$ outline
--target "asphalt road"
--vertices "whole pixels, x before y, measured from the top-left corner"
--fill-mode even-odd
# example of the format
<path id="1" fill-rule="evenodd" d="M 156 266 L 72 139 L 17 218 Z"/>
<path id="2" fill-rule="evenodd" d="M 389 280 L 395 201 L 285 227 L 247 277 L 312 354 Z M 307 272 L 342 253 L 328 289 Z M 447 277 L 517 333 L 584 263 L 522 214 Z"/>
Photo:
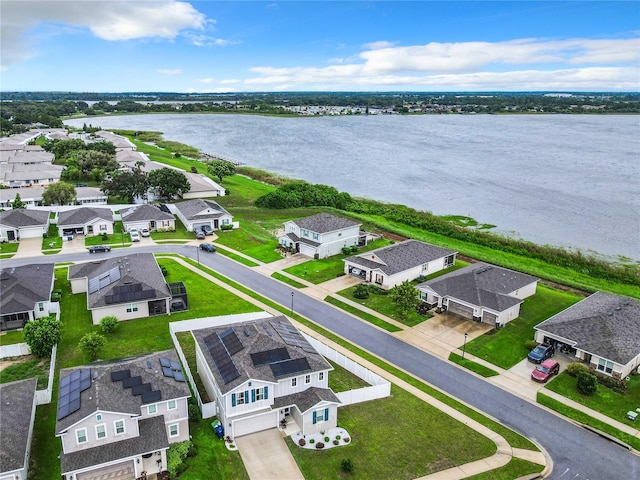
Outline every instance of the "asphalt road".
<path id="1" fill-rule="evenodd" d="M 350 341 L 482 411 L 543 446 L 553 459 L 554 467 L 549 478 L 567 480 L 640 480 L 640 458 L 623 448 L 495 386 L 365 323 L 357 320 L 326 304 L 308 296 L 296 290 L 293 296 L 294 311 Z M 287 307 L 291 306 L 292 288 L 262 275 L 221 255 L 200 252 L 200 262 L 254 291 Z M 87 260 L 87 254 L 70 254 L 51 257 L 37 257 L 28 259 L 2 260 L 3 268 L 28 263 L 40 263 Z M 179 253 L 196 259 L 195 247 L 175 246 L 151 247 L 136 247 L 135 252 L 155 252 Z M 109 254 L 99 254 L 94 256 L 96 260 L 108 256 L 117 256 L 120 252 L 114 251 Z"/>

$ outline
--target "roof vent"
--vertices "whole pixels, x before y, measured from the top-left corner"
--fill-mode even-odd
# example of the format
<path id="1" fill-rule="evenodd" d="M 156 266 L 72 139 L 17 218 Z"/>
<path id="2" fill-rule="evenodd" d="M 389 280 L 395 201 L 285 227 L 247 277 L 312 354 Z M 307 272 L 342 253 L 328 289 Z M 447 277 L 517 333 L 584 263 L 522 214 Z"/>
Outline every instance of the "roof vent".
<path id="1" fill-rule="evenodd" d="M 250 331 L 248 329 L 244 329 L 244 332 L 245 336 L 249 337 L 250 335 Z"/>
<path id="2" fill-rule="evenodd" d="M 615 309 L 617 311 L 619 311 L 623 308 L 621 306 L 617 306 Z"/>
<path id="3" fill-rule="evenodd" d="M 607 316 L 611 316 L 614 314 L 611 312 L 607 312 Z"/>

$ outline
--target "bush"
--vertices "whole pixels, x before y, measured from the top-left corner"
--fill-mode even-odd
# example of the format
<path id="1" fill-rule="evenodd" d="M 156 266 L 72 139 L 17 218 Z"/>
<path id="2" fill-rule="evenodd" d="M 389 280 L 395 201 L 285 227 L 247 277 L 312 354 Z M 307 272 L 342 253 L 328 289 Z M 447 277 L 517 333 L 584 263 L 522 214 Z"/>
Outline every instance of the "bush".
<path id="1" fill-rule="evenodd" d="M 103 347 L 106 342 L 106 338 L 102 335 L 96 332 L 86 333 L 80 340 L 79 343 L 80 348 L 91 357 L 92 360 L 96 360 L 102 347 Z"/>
<path id="2" fill-rule="evenodd" d="M 324 442 L 328 443 L 330 440 L 331 439 L 327 436 L 324 437 Z"/>
<path id="3" fill-rule="evenodd" d="M 346 246 L 341 249 L 343 254 L 345 255 L 349 255 L 351 252 L 351 248 Z"/>
<path id="4" fill-rule="evenodd" d="M 568 365 L 566 370 L 569 376 L 576 377 L 581 373 L 590 373 L 589 367 L 586 364 L 578 362 L 574 362 Z"/>
<path id="5" fill-rule="evenodd" d="M 314 439 L 310 439 L 309 443 L 312 444 L 316 443 L 315 442 L 315 440 Z"/>
<path id="6" fill-rule="evenodd" d="M 196 401 L 192 399 L 191 398 L 188 404 L 188 417 L 190 421 L 196 422 L 199 420 L 200 416 L 200 410 L 198 406 Z"/>
<path id="7" fill-rule="evenodd" d="M 224 231 L 228 231 L 233 230 L 233 224 L 223 224 L 220 226 L 220 230 Z"/>
<path id="8" fill-rule="evenodd" d="M 169 472 L 172 479 L 176 478 L 186 470 L 185 460 L 189 454 L 192 442 L 188 440 L 181 442 L 171 444 L 167 452 L 167 469 Z"/>
<path id="9" fill-rule="evenodd" d="M 369 288 L 366 286 L 368 285 L 360 284 L 354 289 L 353 296 L 354 298 L 361 299 L 365 299 L 369 297 Z"/>
<path id="10" fill-rule="evenodd" d="M 588 396 L 592 395 L 596 392 L 597 388 L 597 377 L 593 374 L 585 372 L 581 372 L 577 378 L 577 390 L 581 393 Z"/>
<path id="11" fill-rule="evenodd" d="M 193 173 L 198 173 L 198 171 L 196 167 L 195 166 L 191 166 L 190 170 L 192 174 Z"/>
<path id="12" fill-rule="evenodd" d="M 301 446 L 302 447 L 306 445 L 306 443 L 305 439 L 300 439 L 298 443 L 300 447 Z"/>
<path id="13" fill-rule="evenodd" d="M 62 323 L 53 316 L 47 316 L 27 322 L 24 327 L 23 334 L 25 341 L 30 348 L 33 355 L 40 358 L 49 356 L 53 348 L 62 338 Z"/>
<path id="14" fill-rule="evenodd" d="M 103 241 L 107 241 L 108 240 L 108 236 L 107 233 L 102 233 L 101 237 Z"/>
<path id="15" fill-rule="evenodd" d="M 344 440 L 345 443 L 349 443 L 350 442 L 350 438 L 349 437 L 345 437 Z"/>
<path id="16" fill-rule="evenodd" d="M 525 348 L 529 351 L 531 351 L 539 344 L 534 340 L 526 340 L 524 344 Z"/>
<path id="17" fill-rule="evenodd" d="M 168 274 L 168 271 L 166 267 L 163 265 L 161 265 L 160 268 L 162 274 L 165 278 Z"/>
<path id="18" fill-rule="evenodd" d="M 346 473 L 350 473 L 352 472 L 354 467 L 353 463 L 351 459 L 343 459 L 341 463 L 341 470 Z"/>
<path id="19" fill-rule="evenodd" d="M 599 373 L 596 373 L 597 381 L 602 385 L 612 390 L 617 393 L 624 395 L 628 394 L 628 385 L 624 379 L 617 379 L 610 376 Z"/>
<path id="20" fill-rule="evenodd" d="M 324 448 L 324 443 L 320 442 L 319 441 L 316 445 L 317 450 L 318 449 L 320 449 Z"/>
<path id="21" fill-rule="evenodd" d="M 112 316 L 106 316 L 100 320 L 100 325 L 103 332 L 109 334 L 114 333 L 117 329 L 119 325 L 118 317 Z"/>
<path id="22" fill-rule="evenodd" d="M 356 253 L 358 250 L 358 246 L 356 245 L 354 245 L 350 247 L 350 253 Z"/>

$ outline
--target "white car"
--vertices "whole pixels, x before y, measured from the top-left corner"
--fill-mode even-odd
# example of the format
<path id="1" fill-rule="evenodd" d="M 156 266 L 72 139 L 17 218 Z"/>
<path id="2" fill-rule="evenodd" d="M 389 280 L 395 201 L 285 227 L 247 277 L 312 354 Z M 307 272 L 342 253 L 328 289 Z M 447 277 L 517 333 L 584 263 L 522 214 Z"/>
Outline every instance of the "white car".
<path id="1" fill-rule="evenodd" d="M 137 229 L 133 228 L 132 227 L 129 231 L 130 238 L 132 242 L 139 242 L 140 240 L 140 235 Z"/>
<path id="2" fill-rule="evenodd" d="M 149 237 L 150 235 L 149 229 L 147 228 L 142 228 L 140 231 L 140 235 L 143 237 Z"/>

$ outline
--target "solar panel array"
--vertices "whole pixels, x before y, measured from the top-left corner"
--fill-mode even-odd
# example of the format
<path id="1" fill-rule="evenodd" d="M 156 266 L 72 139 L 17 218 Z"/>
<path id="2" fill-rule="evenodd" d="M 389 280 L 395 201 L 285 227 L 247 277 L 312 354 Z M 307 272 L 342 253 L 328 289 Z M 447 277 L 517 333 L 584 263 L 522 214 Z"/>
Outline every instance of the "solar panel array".
<path id="1" fill-rule="evenodd" d="M 88 293 L 90 294 L 113 283 L 121 278 L 119 266 L 115 266 L 105 273 L 97 277 L 92 278 L 88 280 Z"/>
<path id="2" fill-rule="evenodd" d="M 145 299 L 154 298 L 156 294 L 154 289 L 143 290 L 143 286 L 140 283 L 128 284 L 114 287 L 113 294 L 105 296 L 105 304 L 113 304 L 136 301 Z"/>
<path id="3" fill-rule="evenodd" d="M 167 358 L 163 357 L 159 359 L 161 365 L 162 371 L 164 376 L 173 378 L 179 382 L 185 382 L 185 378 L 182 372 L 180 363 L 176 361 L 173 361 Z"/>
<path id="4" fill-rule="evenodd" d="M 124 370 L 115 371 L 110 374 L 112 382 L 122 382 L 123 389 L 127 389 L 130 388 L 133 395 L 142 397 L 142 403 L 150 403 L 161 399 L 161 391 L 156 390 L 152 390 L 152 385 L 149 383 L 143 383 L 141 375 L 131 377 L 131 372 L 128 368 Z M 150 364 L 147 360 L 147 367 L 149 368 Z M 167 358 L 167 362 L 171 363 Z"/>
<path id="5" fill-rule="evenodd" d="M 63 377 L 60 381 L 60 387 L 58 397 L 58 401 L 57 420 L 60 420 L 80 409 L 81 403 L 81 392 L 87 390 L 91 385 L 91 369 L 73 370 L 70 375 Z"/>
<path id="6" fill-rule="evenodd" d="M 270 323 L 286 344 L 291 346 L 300 347 L 304 351 L 310 353 L 316 353 L 316 351 L 293 325 L 285 323 L 275 322 L 270 322 Z"/>
<path id="7" fill-rule="evenodd" d="M 230 328 L 219 334 L 220 339 L 221 339 L 225 346 L 229 355 L 233 355 L 241 351 L 244 347 L 241 342 L 234 330 Z"/>
<path id="8" fill-rule="evenodd" d="M 254 366 L 259 366 L 272 363 L 279 362 L 285 360 L 290 359 L 290 355 L 285 347 L 280 347 L 282 348 L 278 348 L 255 353 L 250 354 L 252 361 Z"/>
<path id="9" fill-rule="evenodd" d="M 287 360 L 270 364 L 273 373 L 276 378 L 282 377 L 302 372 L 311 370 L 311 368 L 306 357 Z"/>
<path id="10" fill-rule="evenodd" d="M 240 376 L 240 374 L 218 334 L 214 333 L 204 338 L 204 343 L 218 370 L 225 384 L 227 384 Z"/>

